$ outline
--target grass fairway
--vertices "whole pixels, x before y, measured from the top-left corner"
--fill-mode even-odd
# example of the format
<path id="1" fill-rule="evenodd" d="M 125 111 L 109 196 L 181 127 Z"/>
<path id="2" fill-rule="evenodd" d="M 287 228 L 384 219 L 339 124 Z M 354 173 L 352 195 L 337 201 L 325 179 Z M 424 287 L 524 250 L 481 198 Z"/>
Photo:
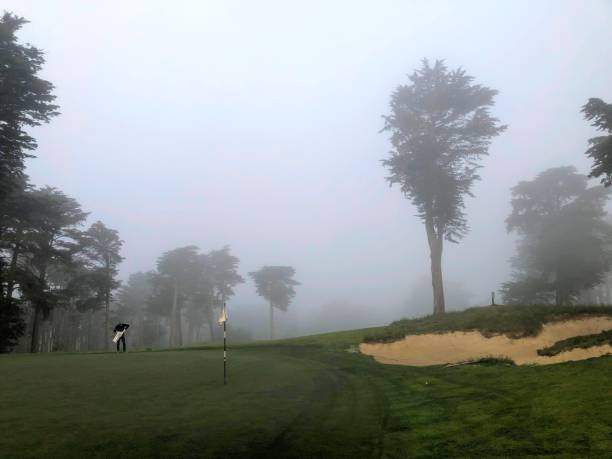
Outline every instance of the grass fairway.
<path id="1" fill-rule="evenodd" d="M 0 457 L 212 457 L 319 458 L 492 457 L 612 457 L 612 399 L 609 385 L 612 378 L 612 357 L 541 367 L 520 367 L 501 365 L 474 365 L 421 368 L 381 365 L 366 357 L 345 350 L 349 345 L 358 343 L 367 331 L 332 334 L 265 345 L 244 346 L 230 350 L 229 385 L 222 386 L 222 357 L 219 349 L 106 354 L 5 355 L 0 357 Z"/>

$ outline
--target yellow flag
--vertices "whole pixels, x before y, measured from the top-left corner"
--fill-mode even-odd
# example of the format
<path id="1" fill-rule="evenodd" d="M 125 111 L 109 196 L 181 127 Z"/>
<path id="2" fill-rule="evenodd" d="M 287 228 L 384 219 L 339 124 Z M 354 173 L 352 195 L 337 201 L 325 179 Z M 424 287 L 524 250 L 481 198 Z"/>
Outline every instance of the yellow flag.
<path id="1" fill-rule="evenodd" d="M 228 320 L 227 309 L 225 302 L 224 304 L 218 322 L 219 325 L 223 325 Z"/>

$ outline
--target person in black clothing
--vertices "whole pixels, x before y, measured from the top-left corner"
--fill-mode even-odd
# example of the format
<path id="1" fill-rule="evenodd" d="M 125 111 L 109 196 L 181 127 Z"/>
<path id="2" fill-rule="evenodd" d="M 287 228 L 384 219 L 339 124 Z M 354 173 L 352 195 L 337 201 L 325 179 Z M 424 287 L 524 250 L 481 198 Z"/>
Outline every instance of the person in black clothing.
<path id="1" fill-rule="evenodd" d="M 119 323 L 114 328 L 113 333 L 122 332 L 124 333 L 121 336 L 117 341 L 116 346 L 117 344 L 117 352 L 119 352 L 120 346 L 121 341 L 123 345 L 123 352 L 126 352 L 126 346 L 125 333 L 128 328 L 129 328 L 129 324 Z"/>

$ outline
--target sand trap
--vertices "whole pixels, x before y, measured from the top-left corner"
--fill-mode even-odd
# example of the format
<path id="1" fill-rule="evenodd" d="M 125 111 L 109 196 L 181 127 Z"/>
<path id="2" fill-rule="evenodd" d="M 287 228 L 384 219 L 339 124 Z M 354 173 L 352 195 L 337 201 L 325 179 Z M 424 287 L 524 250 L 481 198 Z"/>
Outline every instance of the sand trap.
<path id="1" fill-rule="evenodd" d="M 372 356 L 380 363 L 419 366 L 424 366 L 457 363 L 488 357 L 506 357 L 511 359 L 517 364 L 548 364 L 587 359 L 612 353 L 612 346 L 606 344 L 585 349 L 578 348 L 549 357 L 537 355 L 537 350 L 553 345 L 555 342 L 576 336 L 595 334 L 612 329 L 612 317 L 591 317 L 587 318 L 545 324 L 539 336 L 513 339 L 503 335 L 498 335 L 487 338 L 477 331 L 441 333 L 437 334 L 411 335 L 393 343 L 360 343 L 360 352 Z"/>

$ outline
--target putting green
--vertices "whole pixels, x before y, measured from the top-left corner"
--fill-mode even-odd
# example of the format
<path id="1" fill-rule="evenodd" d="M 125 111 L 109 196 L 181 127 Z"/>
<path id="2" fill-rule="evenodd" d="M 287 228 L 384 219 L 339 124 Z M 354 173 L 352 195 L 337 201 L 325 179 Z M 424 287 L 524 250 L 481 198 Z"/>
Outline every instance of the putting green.
<path id="1" fill-rule="evenodd" d="M 387 366 L 346 350 L 347 344 L 358 342 L 363 334 L 357 332 L 230 349 L 229 384 L 222 386 L 222 355 L 218 349 L 110 354 L 8 355 L 0 357 L 0 457 L 284 457 L 352 457 L 411 457 L 476 456 L 600 457 L 612 451 L 612 402 L 606 389 L 612 376 L 612 357 L 539 368 L 496 365 L 420 368 Z"/>

